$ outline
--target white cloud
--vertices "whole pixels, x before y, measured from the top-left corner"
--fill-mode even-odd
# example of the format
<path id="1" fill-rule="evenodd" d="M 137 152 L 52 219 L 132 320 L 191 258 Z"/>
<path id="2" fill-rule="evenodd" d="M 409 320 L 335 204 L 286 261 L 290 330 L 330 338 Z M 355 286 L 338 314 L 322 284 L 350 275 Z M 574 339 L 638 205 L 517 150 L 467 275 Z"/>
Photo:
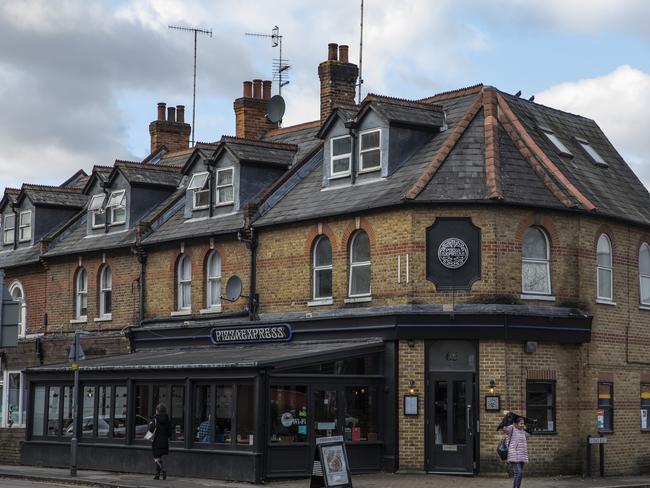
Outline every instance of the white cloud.
<path id="1" fill-rule="evenodd" d="M 536 100 L 540 103 L 594 119 L 647 187 L 650 188 L 650 116 L 648 109 L 650 105 L 650 74 L 626 65 L 617 68 L 612 72 L 600 77 L 564 83 L 552 87 L 536 95 Z"/>

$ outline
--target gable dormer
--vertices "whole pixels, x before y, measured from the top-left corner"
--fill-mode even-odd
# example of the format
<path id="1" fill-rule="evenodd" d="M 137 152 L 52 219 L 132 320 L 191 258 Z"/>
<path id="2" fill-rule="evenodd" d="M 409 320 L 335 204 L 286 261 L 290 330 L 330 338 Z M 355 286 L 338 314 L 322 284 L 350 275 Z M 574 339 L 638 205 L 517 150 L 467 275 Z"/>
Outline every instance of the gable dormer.
<path id="1" fill-rule="evenodd" d="M 373 95 L 368 95 L 359 107 L 340 107 L 325 121 L 319 133 L 319 137 L 324 140 L 323 187 L 335 187 L 388 177 L 411 155 L 444 126 L 444 115 L 441 107 L 424 103 Z"/>
<path id="2" fill-rule="evenodd" d="M 135 162 L 117 161 L 112 168 L 95 166 L 92 176 L 84 190 L 89 197 L 87 209 L 87 235 L 99 235 L 112 232 L 124 231 L 132 228 L 138 220 L 175 191 L 181 179 L 181 169 L 177 167 L 144 164 Z"/>
<path id="3" fill-rule="evenodd" d="M 197 150 L 186 166 L 185 171 L 187 182 L 185 212 L 185 219 L 213 217 L 230 214 L 240 210 L 269 186 L 289 168 L 295 156 L 297 149 L 295 145 L 244 139 L 224 136 L 213 151 Z"/>

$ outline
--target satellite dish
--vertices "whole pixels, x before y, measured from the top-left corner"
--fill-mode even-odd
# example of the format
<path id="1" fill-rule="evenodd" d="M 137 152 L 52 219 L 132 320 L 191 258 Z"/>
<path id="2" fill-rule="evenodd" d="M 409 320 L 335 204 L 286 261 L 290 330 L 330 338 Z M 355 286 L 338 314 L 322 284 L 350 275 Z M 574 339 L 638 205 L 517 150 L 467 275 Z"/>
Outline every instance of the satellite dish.
<path id="1" fill-rule="evenodd" d="M 283 116 L 285 112 L 285 102 L 283 98 L 279 95 L 274 95 L 269 101 L 267 105 L 267 116 L 272 123 L 277 123 L 281 121 Z"/>
<path id="2" fill-rule="evenodd" d="M 226 294 L 225 299 L 233 302 L 239 299 L 242 293 L 242 280 L 236 275 L 232 275 L 229 279 L 226 285 Z"/>

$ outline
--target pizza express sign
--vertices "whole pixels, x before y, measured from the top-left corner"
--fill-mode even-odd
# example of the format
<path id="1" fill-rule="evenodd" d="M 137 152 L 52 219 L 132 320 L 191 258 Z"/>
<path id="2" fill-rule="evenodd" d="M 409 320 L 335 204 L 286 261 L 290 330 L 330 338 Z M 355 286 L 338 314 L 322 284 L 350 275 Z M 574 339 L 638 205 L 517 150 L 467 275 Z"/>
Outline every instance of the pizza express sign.
<path id="1" fill-rule="evenodd" d="M 469 218 L 439 218 L 426 230 L 427 279 L 435 284 L 438 290 L 470 290 L 473 283 L 480 278 L 480 244 L 481 234 L 480 229 L 473 224 Z"/>
<path id="2" fill-rule="evenodd" d="M 292 340 L 292 330 L 290 324 L 274 324 L 274 325 L 251 327 L 225 328 L 214 328 L 210 330 L 210 338 L 212 343 L 216 345 L 249 343 L 270 342 L 286 342 Z"/>

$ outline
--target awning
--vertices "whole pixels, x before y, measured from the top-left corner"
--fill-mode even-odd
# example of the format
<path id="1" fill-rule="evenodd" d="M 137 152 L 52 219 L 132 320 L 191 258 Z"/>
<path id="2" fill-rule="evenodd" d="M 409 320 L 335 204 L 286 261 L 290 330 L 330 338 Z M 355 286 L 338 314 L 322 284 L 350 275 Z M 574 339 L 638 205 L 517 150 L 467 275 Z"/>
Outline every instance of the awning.
<path id="1" fill-rule="evenodd" d="M 379 352 L 383 349 L 383 342 L 381 338 L 372 337 L 357 340 L 315 341 L 299 341 L 283 343 L 263 343 L 240 345 L 226 345 L 202 347 L 142 350 L 130 354 L 104 357 L 86 360 L 79 363 L 79 371 L 163 370 L 194 369 L 255 368 L 260 368 L 306 364 L 331 360 L 346 355 Z M 27 373 L 72 372 L 70 364 L 58 364 L 28 368 Z"/>

